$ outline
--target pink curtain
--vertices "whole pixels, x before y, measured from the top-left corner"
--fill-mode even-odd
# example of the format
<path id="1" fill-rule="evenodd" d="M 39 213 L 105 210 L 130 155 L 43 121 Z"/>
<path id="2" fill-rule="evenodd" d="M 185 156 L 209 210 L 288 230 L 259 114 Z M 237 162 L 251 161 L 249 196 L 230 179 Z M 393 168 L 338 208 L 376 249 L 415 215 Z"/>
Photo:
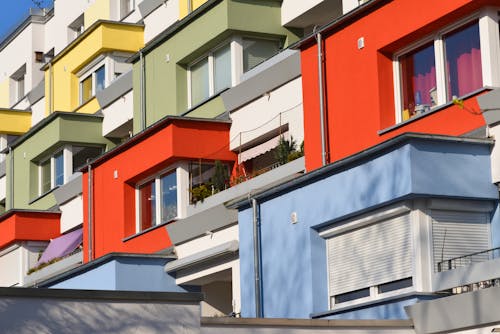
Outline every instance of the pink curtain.
<path id="1" fill-rule="evenodd" d="M 458 85 L 458 96 L 461 96 L 473 91 L 482 87 L 481 53 L 479 49 L 474 48 L 468 53 L 464 53 L 459 56 L 457 60 L 457 78 L 456 78 Z"/>

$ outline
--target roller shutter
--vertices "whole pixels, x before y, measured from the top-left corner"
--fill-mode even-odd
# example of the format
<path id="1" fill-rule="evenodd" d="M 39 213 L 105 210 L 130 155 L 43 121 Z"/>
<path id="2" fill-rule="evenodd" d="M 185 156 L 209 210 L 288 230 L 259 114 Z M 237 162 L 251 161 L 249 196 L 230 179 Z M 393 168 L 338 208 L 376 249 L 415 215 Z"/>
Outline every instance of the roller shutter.
<path id="1" fill-rule="evenodd" d="M 333 237 L 328 240 L 328 259 L 330 292 L 332 296 L 413 276 L 412 275 L 411 238 L 411 229 L 409 215 L 407 214 L 344 233 Z"/>

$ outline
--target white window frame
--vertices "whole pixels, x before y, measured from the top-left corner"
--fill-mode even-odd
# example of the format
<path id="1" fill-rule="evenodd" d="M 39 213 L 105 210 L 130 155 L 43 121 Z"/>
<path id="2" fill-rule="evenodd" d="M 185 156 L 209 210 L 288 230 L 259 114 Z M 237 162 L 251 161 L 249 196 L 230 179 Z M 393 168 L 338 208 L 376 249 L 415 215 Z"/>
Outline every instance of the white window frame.
<path id="1" fill-rule="evenodd" d="M 90 101 L 96 94 L 96 75 L 97 71 L 104 67 L 104 88 L 108 87 L 110 76 L 108 70 L 113 67 L 108 65 L 112 61 L 110 58 L 103 55 L 92 62 L 83 69 L 76 74 L 79 78 L 79 104 L 82 105 Z M 83 98 L 83 89 L 82 84 L 87 78 L 92 77 L 92 95 L 88 100 L 84 101 Z"/>
<path id="2" fill-rule="evenodd" d="M 410 204 L 399 204 L 387 208 L 382 211 L 378 211 L 374 213 L 370 213 L 361 217 L 352 219 L 342 224 L 322 230 L 319 235 L 326 240 L 345 233 L 358 229 L 365 228 L 370 225 L 381 223 L 401 215 L 409 215 L 411 230 L 414 230 L 411 213 L 412 215 Z M 415 263 L 413 263 L 413 270 L 411 278 L 413 281 L 411 286 L 382 293 L 379 292 L 379 285 L 368 287 L 369 291 L 369 296 L 364 297 L 340 303 L 335 303 L 334 298 L 336 297 L 332 293 L 330 284 L 327 285 L 329 309 L 335 310 L 336 309 L 361 304 L 367 302 L 374 301 L 416 291 L 417 284 L 416 280 Z M 326 261 L 327 275 L 330 273 L 328 254 L 328 249 L 327 251 Z M 414 244 L 413 248 L 419 247 Z M 413 239 L 412 234 L 409 238 Z M 414 249 L 409 251 L 413 253 Z M 409 233 L 414 234 L 414 232 Z"/>
<path id="3" fill-rule="evenodd" d="M 227 40 L 195 60 L 188 65 L 187 76 L 188 108 L 191 108 L 198 104 L 202 104 L 205 100 L 202 101 L 195 104 L 192 103 L 192 77 L 191 68 L 207 58 L 208 60 L 208 75 L 209 93 L 207 99 L 209 99 L 216 94 L 215 89 L 215 77 L 214 54 L 219 50 L 225 47 L 229 46 L 230 50 L 230 56 L 231 62 L 230 66 L 231 76 L 231 82 L 230 87 L 236 85 L 240 76 L 236 77 L 237 74 L 236 69 L 235 58 L 237 58 L 236 54 L 238 47 L 241 48 L 238 44 L 235 38 L 230 39 L 232 40 Z"/>
<path id="4" fill-rule="evenodd" d="M 119 10 L 120 20 L 122 20 L 129 16 L 134 10 L 135 8 L 135 0 L 120 0 L 119 3 Z M 125 11 L 126 7 L 125 8 L 124 4 L 128 4 L 128 9 L 129 10 Z"/>
<path id="5" fill-rule="evenodd" d="M 466 25 L 478 19 L 480 40 L 482 69 L 483 87 L 494 86 L 500 86 L 500 65 L 499 56 L 500 52 L 499 39 L 499 17 L 498 12 L 500 8 L 485 8 L 436 32 L 401 50 L 394 55 L 393 60 L 394 89 L 395 105 L 395 114 L 396 124 L 403 122 L 402 115 L 403 109 L 402 100 L 403 96 L 402 89 L 402 76 L 399 58 L 415 50 L 420 47 L 433 41 L 435 56 L 437 99 L 436 105 L 430 108 L 434 110 L 448 103 L 446 93 L 444 38 L 445 35 Z"/>
<path id="6" fill-rule="evenodd" d="M 63 179 L 63 183 L 62 185 L 66 183 L 72 174 L 72 151 L 70 145 L 67 145 L 60 149 L 59 149 L 46 158 L 41 160 L 38 164 L 38 195 L 40 196 L 44 194 L 43 189 L 43 181 L 42 179 L 43 175 L 42 164 L 43 164 L 50 160 L 50 178 L 51 183 L 50 187 L 49 192 L 55 188 L 56 188 L 56 156 L 62 153 L 63 159 L 63 170 L 64 174 Z"/>
<path id="7" fill-rule="evenodd" d="M 161 195 L 161 178 L 168 174 L 175 173 L 176 177 L 177 195 L 177 216 L 171 219 L 172 221 L 181 218 L 185 215 L 185 210 L 182 208 L 186 206 L 187 201 L 184 197 L 183 194 L 187 192 L 185 184 L 187 177 L 186 171 L 181 164 L 175 164 L 143 180 L 135 186 L 135 226 L 136 233 L 140 233 L 145 230 L 141 230 L 141 216 L 142 211 L 141 202 L 141 188 L 145 185 L 153 181 L 155 182 L 155 213 L 154 222 L 151 227 L 152 228 L 162 224 L 161 219 L 162 202 Z"/>
<path id="8" fill-rule="evenodd" d="M 13 85 L 9 93 L 14 95 L 10 97 L 10 102 L 13 107 L 15 105 L 25 97 L 26 93 L 26 79 L 27 69 L 26 64 L 24 64 L 10 76 L 11 84 Z"/>

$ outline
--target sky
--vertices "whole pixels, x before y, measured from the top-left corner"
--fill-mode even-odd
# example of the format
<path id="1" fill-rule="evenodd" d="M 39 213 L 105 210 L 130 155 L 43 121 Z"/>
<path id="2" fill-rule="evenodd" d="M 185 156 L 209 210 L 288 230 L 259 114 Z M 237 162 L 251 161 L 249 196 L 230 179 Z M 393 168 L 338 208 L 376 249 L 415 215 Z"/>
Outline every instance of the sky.
<path id="1" fill-rule="evenodd" d="M 23 19 L 28 15 L 30 7 L 36 8 L 36 2 L 41 3 L 42 7 L 51 7 L 53 0 L 0 0 L 2 3 L 2 9 L 0 12 L 0 39 L 4 40 L 3 39 L 7 33 L 9 33 L 15 27 L 22 22 Z"/>

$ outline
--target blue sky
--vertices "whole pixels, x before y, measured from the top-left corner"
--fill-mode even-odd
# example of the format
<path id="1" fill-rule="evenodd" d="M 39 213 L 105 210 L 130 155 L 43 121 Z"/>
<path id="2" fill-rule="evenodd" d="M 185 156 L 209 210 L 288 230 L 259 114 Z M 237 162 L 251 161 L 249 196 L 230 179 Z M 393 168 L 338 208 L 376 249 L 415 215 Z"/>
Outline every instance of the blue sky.
<path id="1" fill-rule="evenodd" d="M 52 3 L 52 0 L 32 1 L 34 0 L 2 0 L 2 9 L 0 12 L 0 39 L 4 38 L 6 33 L 10 32 L 13 28 L 19 24 L 28 14 L 30 7 L 36 7 L 34 2 L 38 2 L 42 4 L 42 7 L 50 7 Z"/>

